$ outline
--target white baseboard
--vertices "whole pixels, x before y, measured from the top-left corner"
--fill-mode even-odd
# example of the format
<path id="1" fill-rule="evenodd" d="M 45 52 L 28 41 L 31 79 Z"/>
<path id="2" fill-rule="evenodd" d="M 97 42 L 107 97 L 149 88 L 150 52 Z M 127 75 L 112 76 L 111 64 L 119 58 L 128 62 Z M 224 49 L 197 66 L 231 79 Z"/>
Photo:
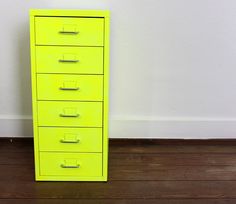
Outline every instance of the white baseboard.
<path id="1" fill-rule="evenodd" d="M 32 120 L 31 116 L 24 116 L 0 115 L 0 137 L 32 137 L 33 135 Z"/>
<path id="2" fill-rule="evenodd" d="M 149 138 L 172 139 L 212 139 L 216 138 L 220 139 L 235 138 L 236 140 L 236 118 L 169 118 L 147 117 L 111 117 L 109 123 L 109 134 L 110 138 Z M 0 137 L 32 137 L 33 133 L 32 128 L 32 120 L 31 116 L 8 116 L 0 115 Z"/>
<path id="3" fill-rule="evenodd" d="M 221 139 L 230 138 L 236 138 L 236 118 L 196 118 L 198 117 L 190 118 L 175 118 L 141 117 L 115 117 L 110 122 L 110 136 L 113 138 L 150 138 L 173 139 L 213 139 L 217 138 Z"/>

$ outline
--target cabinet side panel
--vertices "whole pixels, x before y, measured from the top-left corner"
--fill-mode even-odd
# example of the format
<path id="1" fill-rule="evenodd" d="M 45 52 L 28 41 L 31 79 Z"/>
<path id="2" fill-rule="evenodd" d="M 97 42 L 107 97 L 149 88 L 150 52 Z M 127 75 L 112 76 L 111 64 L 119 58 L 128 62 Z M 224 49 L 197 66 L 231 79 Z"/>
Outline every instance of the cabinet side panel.
<path id="1" fill-rule="evenodd" d="M 33 128 L 34 146 L 34 150 L 35 168 L 35 175 L 36 181 L 39 176 L 40 172 L 39 171 L 39 162 L 38 143 L 38 127 L 37 122 L 38 124 L 37 117 L 37 102 L 36 75 L 35 56 L 35 18 L 32 14 L 30 17 L 30 45 L 31 63 L 31 80 L 32 98 L 32 106 L 33 124 Z"/>
<path id="2" fill-rule="evenodd" d="M 109 25 L 110 27 L 110 21 L 109 17 L 105 17 L 105 19 L 104 24 L 105 22 L 104 31 L 104 111 L 103 134 L 103 176 L 105 181 L 107 180 L 108 172 L 108 128 L 108 120 L 109 100 L 109 40 L 110 30 Z"/>

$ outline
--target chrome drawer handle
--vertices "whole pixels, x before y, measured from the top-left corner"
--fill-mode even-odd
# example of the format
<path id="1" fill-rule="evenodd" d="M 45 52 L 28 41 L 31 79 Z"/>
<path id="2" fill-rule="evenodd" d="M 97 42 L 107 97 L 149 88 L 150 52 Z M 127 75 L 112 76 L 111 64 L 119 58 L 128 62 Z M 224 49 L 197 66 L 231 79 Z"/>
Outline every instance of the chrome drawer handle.
<path id="1" fill-rule="evenodd" d="M 76 35 L 80 33 L 77 31 L 59 31 L 59 33 L 64 34 L 69 34 Z"/>
<path id="2" fill-rule="evenodd" d="M 61 139 L 60 142 L 63 143 L 79 143 L 81 141 L 79 139 L 75 140 L 71 140 Z"/>
<path id="3" fill-rule="evenodd" d="M 57 61 L 62 62 L 75 63 L 79 62 L 79 60 L 68 60 L 64 59 L 60 59 Z"/>
<path id="4" fill-rule="evenodd" d="M 63 90 L 79 90 L 79 87 L 61 87 L 58 89 Z"/>
<path id="5" fill-rule="evenodd" d="M 61 167 L 64 168 L 80 168 L 80 165 L 79 164 L 75 165 L 69 165 L 61 164 Z"/>
<path id="6" fill-rule="evenodd" d="M 81 115 L 77 114 L 66 114 L 62 113 L 61 112 L 60 117 L 79 117 Z"/>

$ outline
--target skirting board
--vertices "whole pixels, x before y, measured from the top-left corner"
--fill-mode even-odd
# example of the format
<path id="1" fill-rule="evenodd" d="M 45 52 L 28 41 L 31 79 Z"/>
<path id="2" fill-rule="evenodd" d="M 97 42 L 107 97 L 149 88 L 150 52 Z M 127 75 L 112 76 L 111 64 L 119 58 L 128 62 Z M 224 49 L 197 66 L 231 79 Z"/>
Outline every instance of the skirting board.
<path id="1" fill-rule="evenodd" d="M 114 118 L 110 118 L 109 125 L 109 138 L 149 138 L 172 139 L 209 139 L 220 138 L 224 139 L 231 138 L 236 138 L 236 119 L 218 118 L 155 118 L 133 117 L 126 118 L 122 117 L 117 118 L 113 117 Z M 32 120 L 30 116 L 19 117 L 17 116 L 0 116 L 0 137 L 32 137 Z"/>

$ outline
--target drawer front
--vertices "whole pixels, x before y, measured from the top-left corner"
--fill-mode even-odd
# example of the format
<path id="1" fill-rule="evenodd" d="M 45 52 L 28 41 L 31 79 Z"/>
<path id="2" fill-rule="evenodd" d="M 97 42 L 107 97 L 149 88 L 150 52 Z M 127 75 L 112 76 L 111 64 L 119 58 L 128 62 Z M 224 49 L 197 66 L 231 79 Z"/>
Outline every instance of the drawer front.
<path id="1" fill-rule="evenodd" d="M 44 127 L 40 127 L 39 130 L 39 150 L 42 151 L 53 151 L 74 152 L 102 152 L 102 128 L 60 128 Z"/>
<path id="2" fill-rule="evenodd" d="M 67 73 L 88 74 L 103 74 L 103 47 L 72 47 L 50 46 L 36 46 L 36 69 L 37 73 Z"/>
<path id="3" fill-rule="evenodd" d="M 54 74 L 37 74 L 37 94 L 38 100 L 75 100 L 98 101 L 103 101 L 103 75 L 76 75 Z"/>
<path id="4" fill-rule="evenodd" d="M 39 126 L 58 126 L 79 127 L 102 127 L 102 102 L 68 102 L 48 101 L 38 101 L 38 122 Z"/>
<path id="5" fill-rule="evenodd" d="M 100 153 L 55 153 L 41 152 L 40 155 L 40 174 L 43 176 L 74 176 L 79 177 L 86 176 L 90 177 L 91 176 L 102 176 L 102 154 Z"/>
<path id="6" fill-rule="evenodd" d="M 35 17 L 35 31 L 36 45 L 70 45 L 93 46 L 103 46 L 103 36 L 104 22 L 103 18 L 84 18 L 62 17 Z"/>

